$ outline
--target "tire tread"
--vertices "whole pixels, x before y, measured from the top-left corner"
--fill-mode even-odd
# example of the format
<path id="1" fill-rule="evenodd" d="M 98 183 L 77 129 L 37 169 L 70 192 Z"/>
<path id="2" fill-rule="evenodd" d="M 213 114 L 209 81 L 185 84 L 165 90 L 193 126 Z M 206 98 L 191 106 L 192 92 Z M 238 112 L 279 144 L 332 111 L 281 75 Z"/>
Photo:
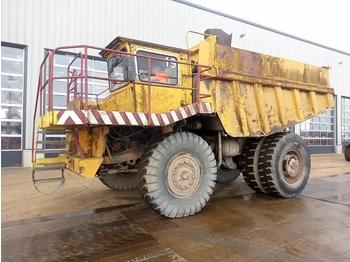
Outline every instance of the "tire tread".
<path id="1" fill-rule="evenodd" d="M 139 190 L 145 201 L 155 212 L 166 217 L 177 218 L 189 216 L 199 212 L 208 202 L 215 188 L 216 174 L 217 170 L 215 157 L 210 147 L 205 140 L 195 134 L 187 132 L 178 132 L 168 136 L 163 137 L 149 149 L 149 151 L 145 153 L 140 162 L 138 185 Z M 197 201 L 193 201 L 192 205 L 184 207 L 170 204 L 163 198 L 158 186 L 150 190 L 150 187 L 158 184 L 152 182 L 159 174 L 162 158 L 162 154 L 171 146 L 180 144 L 183 143 L 192 143 L 200 149 L 202 156 L 206 158 L 208 170 L 206 175 L 208 180 L 202 193 Z"/>

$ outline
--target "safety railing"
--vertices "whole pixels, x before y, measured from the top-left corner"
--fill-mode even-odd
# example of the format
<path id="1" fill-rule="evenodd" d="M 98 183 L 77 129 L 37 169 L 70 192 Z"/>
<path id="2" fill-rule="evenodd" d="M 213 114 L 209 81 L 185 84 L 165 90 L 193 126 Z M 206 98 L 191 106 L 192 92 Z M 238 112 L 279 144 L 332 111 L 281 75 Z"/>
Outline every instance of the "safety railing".
<path id="1" fill-rule="evenodd" d="M 203 72 L 211 69 L 211 66 L 181 61 L 172 61 L 170 62 L 176 64 L 179 71 L 178 65 L 184 65 L 190 67 L 189 73 L 188 77 L 194 78 L 194 85 L 191 87 L 155 82 L 151 80 L 152 75 L 151 72 L 153 61 L 160 61 L 169 62 L 169 60 L 150 56 L 130 53 L 112 49 L 95 47 L 86 45 L 61 46 L 53 50 L 49 50 L 45 56 L 40 66 L 37 92 L 34 112 L 33 127 L 33 149 L 34 147 L 34 139 L 36 127 L 36 118 L 38 114 L 41 116 L 50 111 L 54 110 L 54 84 L 56 80 L 66 80 L 66 108 L 68 108 L 71 101 L 79 101 L 79 108 L 73 109 L 85 109 L 89 103 L 89 98 L 95 97 L 97 103 L 100 96 L 109 90 L 109 87 L 101 92 L 97 93 L 89 92 L 89 80 L 94 79 L 108 82 L 108 86 L 131 81 L 129 80 L 120 80 L 115 78 L 95 76 L 89 75 L 88 65 L 89 53 L 95 53 L 101 51 L 110 53 L 114 56 L 143 58 L 147 60 L 148 73 L 147 77 L 148 81 L 140 81 L 139 76 L 131 83 L 136 86 L 148 86 L 147 113 L 152 113 L 151 96 L 152 86 L 157 86 L 163 88 L 190 90 L 194 91 L 193 102 L 198 102 L 203 98 L 208 97 L 208 94 L 200 94 L 200 81 L 204 79 Z M 75 53 L 72 61 L 67 65 L 67 76 L 57 76 L 54 72 L 54 67 L 55 55 L 63 53 Z M 77 62 L 79 66 L 72 66 Z"/>

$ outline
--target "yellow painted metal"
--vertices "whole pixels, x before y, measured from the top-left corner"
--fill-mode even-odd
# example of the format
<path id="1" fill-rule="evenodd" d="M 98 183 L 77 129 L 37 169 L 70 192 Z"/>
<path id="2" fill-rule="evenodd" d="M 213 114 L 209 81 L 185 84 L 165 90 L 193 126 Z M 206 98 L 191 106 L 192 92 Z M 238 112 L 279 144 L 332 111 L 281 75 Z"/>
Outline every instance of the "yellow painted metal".
<path id="1" fill-rule="evenodd" d="M 207 93 L 212 96 L 203 100 L 211 103 L 214 110 L 218 115 L 226 132 L 233 137 L 262 136 L 305 120 L 323 112 L 334 105 L 334 90 L 329 85 L 328 68 L 323 68 L 292 61 L 217 44 L 215 38 L 208 38 L 192 49 L 195 56 L 200 63 L 205 63 L 212 66 L 212 70 L 204 73 L 209 79 L 201 83 L 201 93 Z"/>
<path id="2" fill-rule="evenodd" d="M 88 128 L 78 128 L 80 129 L 72 130 L 67 136 L 67 140 L 69 145 L 72 146 L 72 144 L 77 145 L 77 143 L 80 147 L 82 155 L 87 156 L 91 155 L 91 140 L 90 129 Z M 68 152 L 72 152 L 72 148 L 68 148 Z M 76 152 L 75 152 L 73 153 L 78 153 Z"/>
<path id="3" fill-rule="evenodd" d="M 67 163 L 66 168 L 79 175 L 85 178 L 90 179 L 95 177 L 97 171 L 101 165 L 103 161 L 103 157 L 97 158 L 83 158 L 75 156 L 68 156 L 67 159 Z"/>
<path id="4" fill-rule="evenodd" d="M 116 90 L 113 92 L 107 97 L 102 101 L 99 104 L 101 110 L 112 111 L 128 112 L 132 112 L 134 111 L 136 107 L 135 94 L 135 87 L 131 84 Z"/>
<path id="5" fill-rule="evenodd" d="M 106 136 L 109 132 L 109 128 L 107 127 L 94 127 L 96 128 L 92 128 L 91 140 L 92 148 L 91 156 L 95 158 L 99 158 L 102 157 L 105 151 L 106 147 Z"/>
<path id="6" fill-rule="evenodd" d="M 58 111 L 49 111 L 45 114 L 39 117 L 39 128 L 47 128 L 51 127 L 57 123 L 57 117 Z"/>
<path id="7" fill-rule="evenodd" d="M 72 129 L 67 135 L 67 141 L 69 156 L 68 154 L 66 167 L 70 170 L 83 177 L 87 178 L 91 178 L 95 176 L 97 171 L 100 167 L 103 161 L 103 155 L 105 151 L 106 147 L 106 136 L 109 131 L 109 127 L 94 127 L 93 128 L 85 127 L 77 129 Z"/>
<path id="8" fill-rule="evenodd" d="M 32 163 L 32 169 L 34 169 L 38 166 L 52 165 L 57 164 L 65 164 L 67 159 L 66 156 L 67 155 L 62 154 L 54 158 L 37 158 L 35 161 L 35 163 Z"/>

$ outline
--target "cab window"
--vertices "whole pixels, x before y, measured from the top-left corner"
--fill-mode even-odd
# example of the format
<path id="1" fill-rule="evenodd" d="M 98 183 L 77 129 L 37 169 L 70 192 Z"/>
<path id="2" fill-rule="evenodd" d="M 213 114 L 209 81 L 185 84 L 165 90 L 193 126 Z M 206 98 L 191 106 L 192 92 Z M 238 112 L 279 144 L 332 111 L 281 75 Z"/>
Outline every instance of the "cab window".
<path id="1" fill-rule="evenodd" d="M 148 82 L 150 74 L 150 81 L 156 83 L 160 83 L 172 85 L 178 85 L 178 64 L 176 63 L 177 59 L 176 57 L 167 55 L 144 51 L 139 50 L 136 54 L 146 56 L 151 58 L 151 69 L 149 74 L 148 69 L 148 58 L 142 57 L 137 57 L 137 74 L 140 81 L 144 82 Z M 164 59 L 162 60 L 156 60 L 158 59 Z"/>
<path id="2" fill-rule="evenodd" d="M 127 64 L 126 57 L 125 57 L 118 55 L 119 56 L 114 56 L 110 58 L 107 62 L 108 62 L 108 70 L 109 78 L 111 78 L 117 80 L 116 82 L 111 81 L 110 83 L 110 87 L 111 91 L 118 89 L 128 84 L 127 82 L 128 78 L 127 73 Z M 120 81 L 124 81 L 126 82 L 118 82 Z"/>

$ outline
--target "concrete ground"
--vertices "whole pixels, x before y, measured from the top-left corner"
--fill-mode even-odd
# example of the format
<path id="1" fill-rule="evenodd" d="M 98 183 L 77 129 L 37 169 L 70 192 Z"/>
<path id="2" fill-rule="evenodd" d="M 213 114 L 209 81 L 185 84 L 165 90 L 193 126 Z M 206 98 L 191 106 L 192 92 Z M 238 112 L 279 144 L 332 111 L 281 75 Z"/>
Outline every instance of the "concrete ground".
<path id="1" fill-rule="evenodd" d="M 350 261 L 350 162 L 346 162 L 341 155 L 312 156 L 312 167 L 311 178 L 305 191 L 297 198 L 286 200 L 255 193 L 246 186 L 241 178 L 230 184 L 217 186 L 213 199 L 203 211 L 194 216 L 182 219 L 166 219 L 155 214 L 144 204 L 136 191 L 116 192 L 105 187 L 97 180 L 86 181 L 74 175 L 67 174 L 64 188 L 54 194 L 40 194 L 32 187 L 30 169 L 2 169 L 2 261 L 9 261 L 177 261 Z"/>

